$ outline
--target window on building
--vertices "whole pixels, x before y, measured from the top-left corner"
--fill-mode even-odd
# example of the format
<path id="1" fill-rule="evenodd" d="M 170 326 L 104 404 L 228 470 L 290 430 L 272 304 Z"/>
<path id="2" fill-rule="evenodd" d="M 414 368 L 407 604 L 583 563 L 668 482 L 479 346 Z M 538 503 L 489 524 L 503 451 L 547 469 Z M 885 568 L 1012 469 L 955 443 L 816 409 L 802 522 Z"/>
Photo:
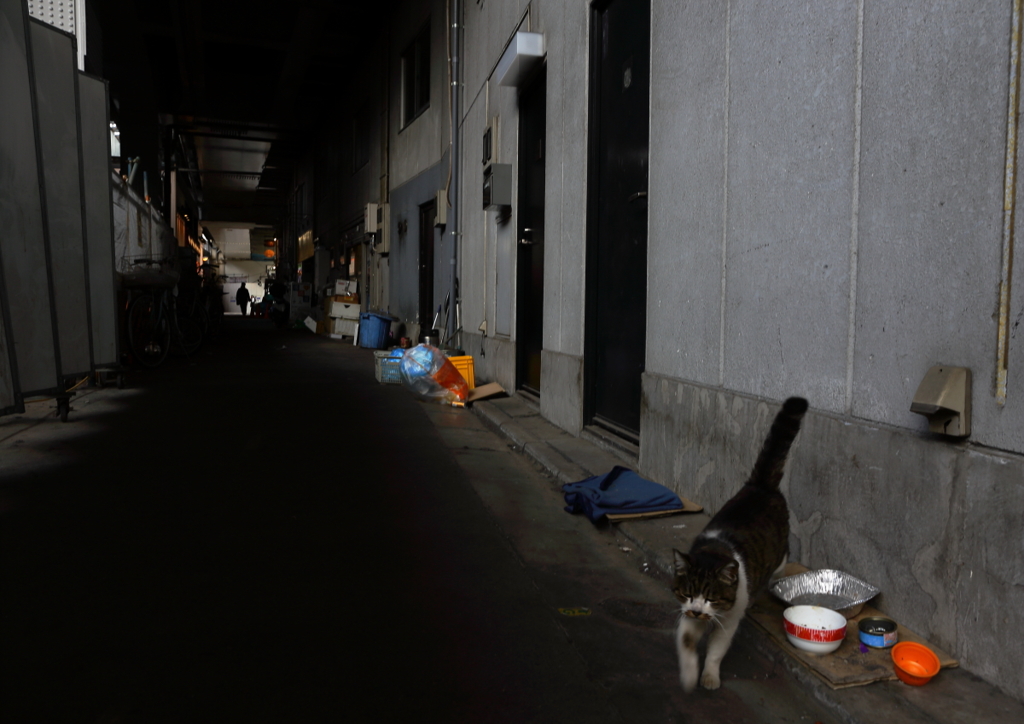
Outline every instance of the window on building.
<path id="1" fill-rule="evenodd" d="M 430 42 L 429 35 L 430 25 L 429 20 L 402 54 L 401 59 L 402 85 L 402 111 L 403 127 L 410 123 L 430 106 Z"/>

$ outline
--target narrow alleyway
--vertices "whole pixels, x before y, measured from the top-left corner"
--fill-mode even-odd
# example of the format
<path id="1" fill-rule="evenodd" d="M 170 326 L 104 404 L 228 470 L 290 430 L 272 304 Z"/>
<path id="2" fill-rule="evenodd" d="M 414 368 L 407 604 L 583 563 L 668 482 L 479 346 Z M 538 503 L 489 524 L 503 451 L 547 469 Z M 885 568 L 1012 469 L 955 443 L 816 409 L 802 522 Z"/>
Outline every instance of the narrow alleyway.
<path id="1" fill-rule="evenodd" d="M 370 351 L 296 331 L 279 332 L 256 320 L 232 319 L 226 339 L 205 349 L 192 361 L 172 359 L 161 369 L 132 372 L 125 390 L 103 389 L 75 399 L 68 424 L 49 417 L 28 428 L 25 417 L 0 419 L 0 579 L 3 583 L 1 640 L 4 722 L 401 722 L 825 721 L 816 705 L 748 644 L 738 643 L 724 668 L 736 683 L 686 699 L 678 688 L 670 633 L 675 611 L 665 583 L 645 574 L 614 533 L 562 512 L 554 485 L 469 411 L 420 404 L 399 387 L 375 383 Z M 557 608 L 589 606 L 591 616 L 567 618 Z"/>

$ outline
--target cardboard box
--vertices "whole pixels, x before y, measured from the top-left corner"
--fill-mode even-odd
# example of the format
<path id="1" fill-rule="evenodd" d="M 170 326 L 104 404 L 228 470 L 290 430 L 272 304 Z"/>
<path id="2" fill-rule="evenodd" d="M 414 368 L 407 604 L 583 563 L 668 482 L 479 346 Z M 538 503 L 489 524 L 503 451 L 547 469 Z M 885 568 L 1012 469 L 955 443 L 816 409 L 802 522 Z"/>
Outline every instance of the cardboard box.
<path id="1" fill-rule="evenodd" d="M 357 292 L 358 284 L 357 280 L 339 280 L 335 282 L 334 287 L 333 295 L 340 296 L 344 296 L 358 293 Z"/>
<path id="2" fill-rule="evenodd" d="M 328 312 L 329 316 L 334 318 L 353 319 L 358 320 L 361 312 L 360 305 L 336 301 L 332 299 L 330 303 Z"/>
<path id="3" fill-rule="evenodd" d="M 333 336 L 344 336 L 353 337 L 357 334 L 359 319 L 336 318 L 330 319 L 329 333 Z"/>

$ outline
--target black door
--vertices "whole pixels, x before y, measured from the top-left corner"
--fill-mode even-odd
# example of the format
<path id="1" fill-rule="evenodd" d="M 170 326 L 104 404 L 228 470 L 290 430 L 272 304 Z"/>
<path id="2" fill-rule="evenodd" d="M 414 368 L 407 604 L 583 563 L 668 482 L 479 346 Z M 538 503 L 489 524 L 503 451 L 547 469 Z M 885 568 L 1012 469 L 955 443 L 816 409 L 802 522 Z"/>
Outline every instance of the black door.
<path id="1" fill-rule="evenodd" d="M 419 219 L 419 253 L 418 272 L 419 294 L 419 322 L 421 326 L 421 333 L 427 333 L 432 327 L 434 315 L 434 281 L 435 201 L 420 206 Z"/>
<path id="2" fill-rule="evenodd" d="M 586 356 L 587 408 L 589 420 L 631 437 L 639 433 L 642 371 L 645 365 L 647 280 L 647 192 L 648 188 L 650 0 L 615 0 L 595 8 L 593 15 L 591 86 L 592 90 L 590 153 L 591 163 L 587 284 Z"/>
<path id="3" fill-rule="evenodd" d="M 520 94 L 519 189 L 517 260 L 517 330 L 517 378 L 519 387 L 539 395 L 541 378 L 541 357 L 543 345 L 544 216 L 545 164 L 546 70 L 542 70 L 539 76 Z"/>

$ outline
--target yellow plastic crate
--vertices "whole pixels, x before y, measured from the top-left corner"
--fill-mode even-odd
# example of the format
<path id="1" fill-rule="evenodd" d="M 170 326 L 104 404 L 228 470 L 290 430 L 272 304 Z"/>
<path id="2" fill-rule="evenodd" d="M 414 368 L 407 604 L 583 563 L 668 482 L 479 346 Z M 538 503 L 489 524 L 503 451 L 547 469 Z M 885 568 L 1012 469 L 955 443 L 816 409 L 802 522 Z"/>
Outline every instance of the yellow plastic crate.
<path id="1" fill-rule="evenodd" d="M 475 389 L 474 359 L 472 356 L 466 355 L 464 356 L 448 357 L 449 361 L 454 365 L 466 381 L 470 390 Z"/>

